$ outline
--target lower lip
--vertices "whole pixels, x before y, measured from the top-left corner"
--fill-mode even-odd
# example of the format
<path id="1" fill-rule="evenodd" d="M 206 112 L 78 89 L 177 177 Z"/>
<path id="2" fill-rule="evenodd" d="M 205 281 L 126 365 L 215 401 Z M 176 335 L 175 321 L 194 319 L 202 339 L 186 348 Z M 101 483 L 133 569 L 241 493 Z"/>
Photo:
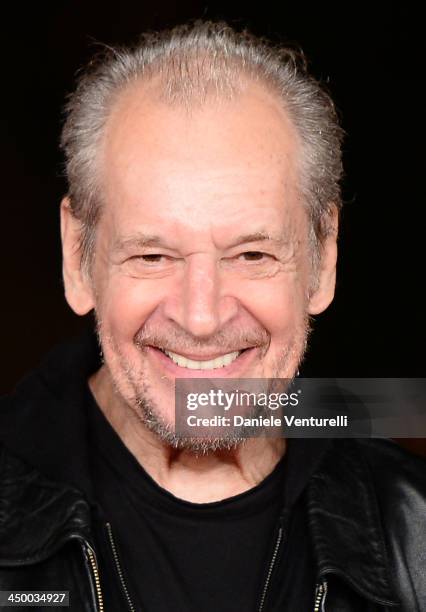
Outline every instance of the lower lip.
<path id="1" fill-rule="evenodd" d="M 179 378 L 215 378 L 238 377 L 242 377 L 242 371 L 246 369 L 254 361 L 258 349 L 254 347 L 246 350 L 230 364 L 221 368 L 209 369 L 192 369 L 179 366 L 170 358 L 160 350 L 152 346 L 148 346 L 143 349 L 147 351 L 148 357 L 152 357 L 162 367 L 173 376 Z"/>

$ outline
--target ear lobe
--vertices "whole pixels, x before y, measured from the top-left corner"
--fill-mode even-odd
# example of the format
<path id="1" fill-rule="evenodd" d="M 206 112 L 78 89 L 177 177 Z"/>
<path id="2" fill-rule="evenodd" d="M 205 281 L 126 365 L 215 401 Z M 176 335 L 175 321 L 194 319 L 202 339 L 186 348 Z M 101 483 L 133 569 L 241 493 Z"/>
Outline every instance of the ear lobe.
<path id="1" fill-rule="evenodd" d="M 83 315 L 93 309 L 94 305 L 93 294 L 90 282 L 81 267 L 81 254 L 80 249 L 81 227 L 80 223 L 74 216 L 71 209 L 69 197 L 66 197 L 62 200 L 60 209 L 61 219 L 61 229 L 63 264 L 63 276 L 65 291 L 65 296 L 69 305 L 76 314 Z"/>
<path id="2" fill-rule="evenodd" d="M 338 212 L 335 207 L 330 216 L 330 225 L 325 239 L 321 247 L 321 260 L 319 265 L 318 276 L 315 290 L 310 297 L 308 307 L 308 313 L 312 315 L 318 314 L 324 311 L 330 304 L 334 298 L 336 279 L 337 249 L 338 217 Z"/>

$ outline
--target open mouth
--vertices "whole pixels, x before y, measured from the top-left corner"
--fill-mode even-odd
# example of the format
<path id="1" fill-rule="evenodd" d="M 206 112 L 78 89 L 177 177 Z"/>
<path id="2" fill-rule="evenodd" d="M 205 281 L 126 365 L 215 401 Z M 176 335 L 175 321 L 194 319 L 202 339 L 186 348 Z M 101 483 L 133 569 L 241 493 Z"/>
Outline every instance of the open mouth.
<path id="1" fill-rule="evenodd" d="M 211 370 L 223 368 L 231 364 L 243 353 L 248 349 L 230 352 L 210 360 L 194 360 L 170 351 L 156 347 L 157 348 L 177 365 L 184 368 L 196 370 Z"/>

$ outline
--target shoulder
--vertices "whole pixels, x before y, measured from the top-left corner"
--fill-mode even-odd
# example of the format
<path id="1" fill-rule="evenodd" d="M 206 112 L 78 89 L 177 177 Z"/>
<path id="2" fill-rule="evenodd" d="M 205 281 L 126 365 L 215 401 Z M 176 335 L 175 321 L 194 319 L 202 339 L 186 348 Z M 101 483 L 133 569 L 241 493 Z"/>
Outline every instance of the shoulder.
<path id="1" fill-rule="evenodd" d="M 391 564 L 393 575 L 398 578 L 400 597 L 408 609 L 426 609 L 425 569 L 426 565 L 426 459 L 408 452 L 395 443 L 387 440 L 370 440 L 356 441 L 358 449 L 368 466 L 383 530 L 383 535 Z M 407 595 L 416 593 L 415 600 Z"/>
<path id="2" fill-rule="evenodd" d="M 426 511 L 426 458 L 411 453 L 390 440 L 378 439 L 353 440 L 362 458 L 366 463 L 374 481 L 375 486 L 381 498 L 395 501 L 405 499 L 406 510 L 417 508 Z"/>
<path id="3" fill-rule="evenodd" d="M 378 439 L 332 439 L 317 470 L 311 478 L 307 492 L 309 522 L 319 568 L 323 573 L 329 573 L 333 568 L 342 576 L 347 576 L 374 601 L 394 601 L 400 601 L 404 610 L 426 610 L 426 581 L 424 571 L 426 563 L 426 460 L 410 453 L 390 440 Z"/>
<path id="4" fill-rule="evenodd" d="M 385 524 L 393 525 L 394 539 L 404 539 L 410 535 L 414 538 L 412 543 L 420 534 L 426 545 L 426 459 L 411 453 L 389 440 L 355 440 L 360 453 L 367 464 L 371 476 L 379 506 Z M 426 563 L 426 551 L 423 556 Z"/>
<path id="5" fill-rule="evenodd" d="M 90 527 L 90 506 L 81 491 L 62 483 L 51 480 L 0 442 L 0 566 L 11 564 L 17 565 L 21 563 L 30 564 L 49 557 L 67 538 L 78 537 L 90 541 L 91 536 Z"/>
<path id="6" fill-rule="evenodd" d="M 356 471 L 358 478 L 362 478 L 366 485 L 370 487 L 377 501 L 382 518 L 385 522 L 401 526 L 399 533 L 403 534 L 402 525 L 415 518 L 423 519 L 423 531 L 426 536 L 426 459 L 409 452 L 390 439 L 358 439 L 334 440 L 328 463 L 339 462 L 345 462 L 338 469 L 342 475 L 349 470 Z"/>

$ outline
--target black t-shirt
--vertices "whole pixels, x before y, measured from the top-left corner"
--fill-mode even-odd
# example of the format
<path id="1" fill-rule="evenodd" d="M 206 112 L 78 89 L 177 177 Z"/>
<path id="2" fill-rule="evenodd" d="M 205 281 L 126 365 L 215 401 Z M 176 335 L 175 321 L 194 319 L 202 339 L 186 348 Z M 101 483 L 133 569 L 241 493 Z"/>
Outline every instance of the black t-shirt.
<path id="1" fill-rule="evenodd" d="M 96 535 L 100 552 L 99 558 L 101 579 L 107 610 L 123 610 L 123 595 L 120 577 L 121 573 L 135 609 L 147 612 L 239 612 L 255 612 L 258 608 L 276 545 L 281 513 L 291 505 L 290 519 L 284 525 L 283 535 L 269 583 L 264 610 L 308 610 L 312 608 L 315 584 L 314 567 L 307 529 L 303 498 L 300 494 L 313 467 L 315 454 L 296 467 L 298 473 L 289 479 L 288 451 L 268 477 L 255 487 L 244 493 L 218 502 L 197 504 L 177 498 L 161 487 L 147 474 L 110 425 L 89 392 L 88 405 L 92 476 L 96 499 Z M 112 547 L 106 522 L 110 524 L 114 544 Z M 120 569 L 115 566 L 113 547 L 118 558 Z"/>

